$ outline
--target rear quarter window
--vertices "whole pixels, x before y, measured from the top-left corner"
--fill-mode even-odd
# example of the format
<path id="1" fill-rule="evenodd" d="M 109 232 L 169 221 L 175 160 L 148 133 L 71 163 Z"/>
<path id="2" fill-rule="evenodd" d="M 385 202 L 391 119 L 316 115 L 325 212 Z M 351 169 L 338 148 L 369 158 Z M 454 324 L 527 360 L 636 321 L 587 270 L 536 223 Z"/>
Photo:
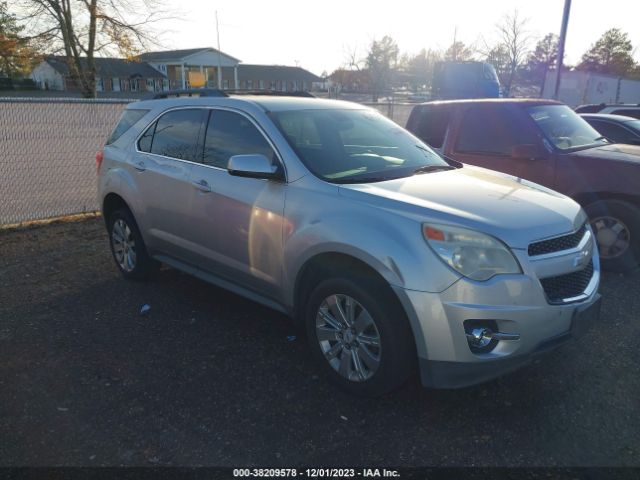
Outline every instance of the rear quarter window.
<path id="1" fill-rule="evenodd" d="M 105 144 L 109 145 L 115 142 L 145 115 L 149 112 L 149 110 L 141 109 L 126 109 L 122 114 L 118 123 L 116 127 Z"/>

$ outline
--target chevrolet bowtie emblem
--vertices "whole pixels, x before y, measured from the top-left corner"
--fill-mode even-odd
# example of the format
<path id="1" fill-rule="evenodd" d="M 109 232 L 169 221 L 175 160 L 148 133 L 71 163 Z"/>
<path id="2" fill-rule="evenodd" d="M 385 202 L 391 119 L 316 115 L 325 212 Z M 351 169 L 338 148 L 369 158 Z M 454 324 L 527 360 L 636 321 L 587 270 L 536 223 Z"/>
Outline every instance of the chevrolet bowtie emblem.
<path id="1" fill-rule="evenodd" d="M 573 263 L 573 267 L 577 267 L 586 263 L 589 257 L 590 252 L 589 249 L 586 249 L 582 251 L 574 258 Z"/>

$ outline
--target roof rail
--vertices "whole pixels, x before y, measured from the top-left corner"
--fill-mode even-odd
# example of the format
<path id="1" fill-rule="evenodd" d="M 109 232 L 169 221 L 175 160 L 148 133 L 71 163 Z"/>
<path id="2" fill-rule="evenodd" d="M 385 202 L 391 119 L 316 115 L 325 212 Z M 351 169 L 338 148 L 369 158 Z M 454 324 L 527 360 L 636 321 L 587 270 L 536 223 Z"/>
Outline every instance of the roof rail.
<path id="1" fill-rule="evenodd" d="M 227 93 L 221 90 L 215 89 L 180 89 L 176 90 L 171 90 L 167 91 L 159 92 L 152 96 L 151 99 L 165 99 L 175 97 L 228 97 Z"/>
<path id="2" fill-rule="evenodd" d="M 273 90 L 228 90 L 224 92 L 233 95 L 245 95 L 268 96 L 274 96 L 295 97 L 316 98 L 316 96 L 306 91 L 298 91 L 288 92 Z"/>

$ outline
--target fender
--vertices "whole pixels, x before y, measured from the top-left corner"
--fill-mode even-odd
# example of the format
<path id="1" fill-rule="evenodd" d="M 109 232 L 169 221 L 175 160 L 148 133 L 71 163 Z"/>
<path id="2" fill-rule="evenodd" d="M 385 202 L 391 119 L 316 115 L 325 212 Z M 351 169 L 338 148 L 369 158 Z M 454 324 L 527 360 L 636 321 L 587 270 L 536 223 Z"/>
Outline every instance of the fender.
<path id="1" fill-rule="evenodd" d="M 429 247 L 421 236 L 420 224 L 412 220 L 390 214 L 382 222 L 378 211 L 374 217 L 363 209 L 357 216 L 351 210 L 348 216 L 335 211 L 323 218 L 323 221 L 310 221 L 301 228 L 296 229 L 289 238 L 285 239 L 283 274 L 283 291 L 287 298 L 283 299 L 287 305 L 294 305 L 294 294 L 297 277 L 307 262 L 319 254 L 336 253 L 347 255 L 363 262 L 373 269 L 392 286 L 406 289 L 435 292 L 443 291 L 460 278 L 429 252 Z"/>

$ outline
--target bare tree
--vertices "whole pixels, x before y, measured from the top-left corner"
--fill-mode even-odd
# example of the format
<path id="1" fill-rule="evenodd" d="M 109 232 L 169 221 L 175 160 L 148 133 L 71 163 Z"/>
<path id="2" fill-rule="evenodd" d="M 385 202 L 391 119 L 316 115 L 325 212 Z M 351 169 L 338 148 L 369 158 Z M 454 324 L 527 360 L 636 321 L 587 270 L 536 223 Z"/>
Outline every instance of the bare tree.
<path id="1" fill-rule="evenodd" d="M 162 0 L 17 0 L 16 4 L 24 14 L 23 19 L 27 28 L 33 33 L 32 37 L 47 41 L 49 53 L 63 53 L 67 60 L 70 77 L 85 97 L 96 97 L 96 67 L 95 60 L 96 54 L 101 55 L 118 54 L 132 60 L 143 48 L 158 44 L 149 28 L 149 24 L 168 17 L 167 11 L 162 10 Z"/>
<path id="2" fill-rule="evenodd" d="M 353 70 L 360 71 L 362 66 L 365 61 L 360 55 L 358 51 L 358 47 L 356 46 L 347 45 L 343 47 L 345 60 L 344 58 L 343 68 L 347 70 Z"/>
<path id="3" fill-rule="evenodd" d="M 504 95 L 509 97 L 515 77 L 519 67 L 526 61 L 530 49 L 530 45 L 532 38 L 526 28 L 528 20 L 520 16 L 518 11 L 514 9 L 513 13 L 505 14 L 501 23 L 496 25 L 496 29 L 498 38 L 497 44 L 486 48 L 484 53 L 488 57 L 493 53 L 499 52 L 505 63 L 504 68 L 504 74 L 500 80 L 503 85 Z"/>

